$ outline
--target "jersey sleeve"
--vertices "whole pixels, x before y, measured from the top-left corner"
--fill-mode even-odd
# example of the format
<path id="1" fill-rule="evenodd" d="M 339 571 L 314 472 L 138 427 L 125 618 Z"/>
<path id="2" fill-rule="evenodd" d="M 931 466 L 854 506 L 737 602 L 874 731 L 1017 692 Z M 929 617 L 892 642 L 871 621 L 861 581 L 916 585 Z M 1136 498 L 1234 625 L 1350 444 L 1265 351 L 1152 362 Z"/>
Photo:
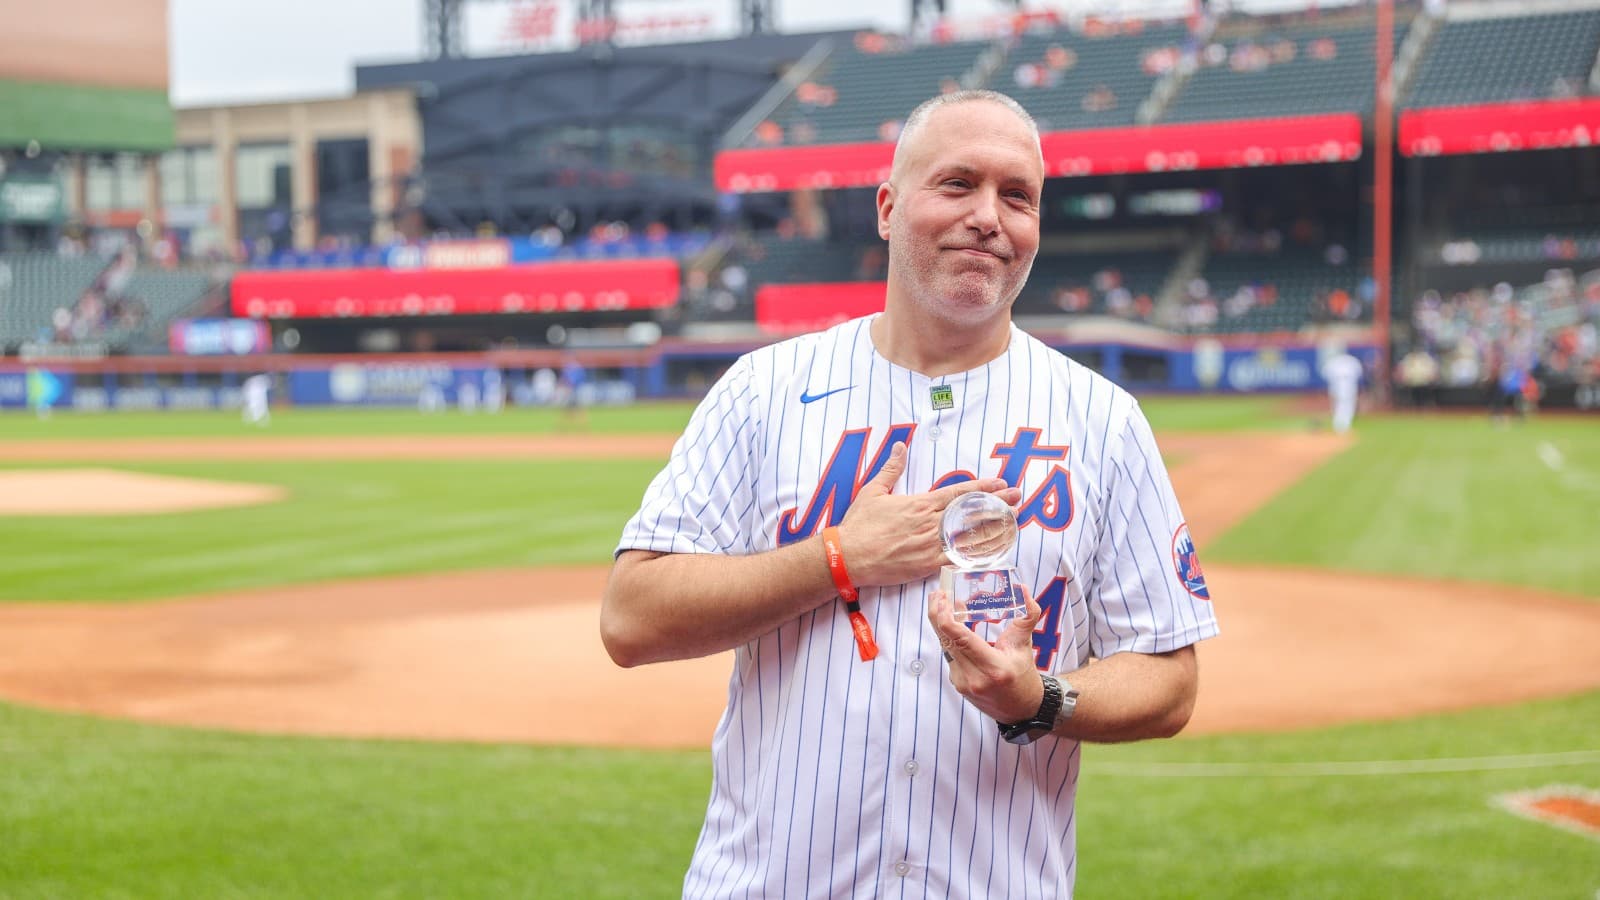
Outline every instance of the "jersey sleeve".
<path id="1" fill-rule="evenodd" d="M 1218 625 L 1195 549 L 1151 429 L 1140 408 L 1132 405 L 1120 435 L 1108 448 L 1109 458 L 1105 460 L 1106 482 L 1105 525 L 1096 555 L 1097 580 L 1089 597 L 1091 654 L 1100 659 L 1118 652 L 1164 653 L 1218 634 Z"/>
<path id="2" fill-rule="evenodd" d="M 695 411 L 683 435 L 676 442 L 666 467 L 656 475 L 646 490 L 640 508 L 625 525 L 616 553 L 631 549 L 673 553 L 710 553 L 739 554 L 751 552 L 746 521 L 754 509 L 755 446 L 759 422 L 754 413 L 752 370 L 749 357 L 742 357 L 713 387 Z"/>

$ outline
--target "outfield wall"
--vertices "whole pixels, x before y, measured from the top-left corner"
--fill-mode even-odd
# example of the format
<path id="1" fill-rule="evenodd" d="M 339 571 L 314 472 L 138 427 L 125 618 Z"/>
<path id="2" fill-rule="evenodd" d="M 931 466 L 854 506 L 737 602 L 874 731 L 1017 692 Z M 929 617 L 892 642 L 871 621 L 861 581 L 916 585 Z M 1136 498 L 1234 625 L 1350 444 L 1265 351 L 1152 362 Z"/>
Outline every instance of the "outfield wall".
<path id="1" fill-rule="evenodd" d="M 28 364 L 0 360 L 0 408 L 22 408 L 40 404 L 83 411 L 234 408 L 240 404 L 239 388 L 245 378 L 262 372 L 274 375 L 273 402 L 297 406 L 415 406 L 424 398 L 455 405 L 465 389 L 483 397 L 498 383 L 510 405 L 538 405 L 561 402 L 566 396 L 554 387 L 556 375 L 570 358 L 581 362 L 589 373 L 579 399 L 588 403 L 615 403 L 700 396 L 740 354 L 760 345 L 671 341 L 647 348 L 572 351 L 540 350 L 485 353 L 121 357 L 99 360 L 38 361 Z M 1178 393 L 1292 393 L 1325 391 L 1319 361 L 1329 348 L 1298 337 L 1211 339 L 1173 338 L 1170 347 L 1148 342 L 1068 340 L 1041 334 L 1047 343 L 1134 391 Z M 1600 408 L 1600 390 L 1563 384 L 1547 391 L 1546 405 Z M 1488 401 L 1486 392 L 1471 388 L 1435 391 L 1429 399 L 1439 405 L 1474 405 Z M 1377 358 L 1374 344 L 1352 344 L 1349 349 L 1371 368 Z"/>

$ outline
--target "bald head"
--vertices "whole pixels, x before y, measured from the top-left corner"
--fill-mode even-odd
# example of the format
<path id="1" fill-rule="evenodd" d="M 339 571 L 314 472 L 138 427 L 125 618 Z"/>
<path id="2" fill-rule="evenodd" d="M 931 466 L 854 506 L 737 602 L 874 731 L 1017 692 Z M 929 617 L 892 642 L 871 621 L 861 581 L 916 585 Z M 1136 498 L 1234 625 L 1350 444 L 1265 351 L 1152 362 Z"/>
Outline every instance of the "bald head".
<path id="1" fill-rule="evenodd" d="M 918 137 L 923 132 L 928 121 L 938 110 L 955 105 L 971 103 L 990 103 L 998 105 L 1015 115 L 1027 128 L 1032 135 L 1035 143 L 1039 143 L 1039 132 L 1037 124 L 1030 114 L 1014 99 L 1000 92 L 981 89 L 973 89 L 938 95 L 920 104 L 907 117 L 899 134 L 893 158 L 890 181 L 898 181 L 903 172 L 907 161 L 915 155 Z"/>

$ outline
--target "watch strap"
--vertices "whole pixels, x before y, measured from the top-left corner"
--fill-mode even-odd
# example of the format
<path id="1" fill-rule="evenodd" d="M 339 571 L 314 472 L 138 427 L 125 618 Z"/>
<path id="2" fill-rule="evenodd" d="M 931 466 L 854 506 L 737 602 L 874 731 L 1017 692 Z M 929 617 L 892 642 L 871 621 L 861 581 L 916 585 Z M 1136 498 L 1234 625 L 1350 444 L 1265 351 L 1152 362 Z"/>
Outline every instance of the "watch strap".
<path id="1" fill-rule="evenodd" d="M 1066 698 L 1066 691 L 1060 681 L 1052 675 L 1040 674 L 1044 692 L 1038 711 L 1029 719 L 1014 723 L 999 723 L 1001 735 L 1009 742 L 1023 744 L 1031 743 L 1054 729 Z M 1072 702 L 1075 707 L 1077 692 L 1072 690 Z"/>

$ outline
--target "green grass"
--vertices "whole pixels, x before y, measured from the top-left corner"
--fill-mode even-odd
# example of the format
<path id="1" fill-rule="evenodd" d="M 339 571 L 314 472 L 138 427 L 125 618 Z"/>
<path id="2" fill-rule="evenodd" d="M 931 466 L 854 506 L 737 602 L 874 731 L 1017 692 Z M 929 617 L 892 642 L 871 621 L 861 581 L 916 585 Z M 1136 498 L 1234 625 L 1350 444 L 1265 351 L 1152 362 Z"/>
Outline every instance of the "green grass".
<path id="1" fill-rule="evenodd" d="M 1600 789 L 1600 691 L 1578 697 L 1404 721 L 1277 735 L 1245 735 L 1085 749 L 1079 796 L 1081 891 L 1085 896 L 1160 898 L 1344 898 L 1591 898 L 1600 888 L 1600 850 L 1593 840 L 1513 816 L 1489 804 L 1496 794 L 1562 783 Z M 1591 750 L 1586 764 L 1488 771 L 1393 775 L 1294 776 L 1249 771 L 1225 777 L 1157 777 L 1128 773 L 1143 764 L 1254 763 L 1478 758 Z"/>
<path id="2" fill-rule="evenodd" d="M 327 462 L 125 465 L 125 470 L 281 485 L 291 493 L 286 501 L 259 506 L 152 516 L 76 517 L 0 517 L 0 547 L 4 547 L 6 577 L 0 579 L 0 601 L 130 601 L 279 584 L 413 572 L 550 564 L 605 563 L 660 463 L 636 460 L 515 462 L 496 460 L 453 464 L 414 462 Z"/>
<path id="3" fill-rule="evenodd" d="M 0 897 L 676 896 L 704 809 L 709 780 L 707 755 L 246 736 L 141 725 L 0 706 Z M 1081 897 L 1593 898 L 1600 887 L 1600 851 L 1593 840 L 1513 817 L 1490 806 L 1492 794 L 1561 783 L 1600 789 L 1600 764 L 1429 774 L 1317 777 L 1259 772 L 1233 777 L 1156 777 L 1149 765 L 1445 758 L 1600 749 L 1600 693 L 1453 715 L 1276 735 L 1236 735 L 1087 749 L 1079 804 Z M 658 462 L 460 462 L 141 464 L 135 470 L 285 484 L 292 498 L 276 506 L 167 516 L 97 519 L 0 519 L 0 600 L 140 599 L 276 583 L 451 568 L 604 561 Z M 1600 557 L 1593 549 L 1600 478 L 1600 430 L 1593 421 L 1546 419 L 1499 431 L 1477 418 L 1363 419 L 1356 444 L 1207 548 L 1206 558 L 1487 580 L 1600 596 Z M 277 414 L 271 434 L 534 433 L 562 428 L 556 413 L 424 417 L 408 412 L 310 413 Z M 230 415 L 0 417 L 0 438 L 168 436 L 247 433 Z M 1274 398 L 1154 399 L 1144 404 L 1158 430 L 1302 428 L 1308 419 Z M 592 431 L 677 431 L 689 413 L 684 405 L 593 411 Z M 1563 475 L 1538 462 L 1541 443 L 1562 454 Z"/>
<path id="4" fill-rule="evenodd" d="M 91 413 L 58 413 L 44 420 L 22 412 L 0 413 L 0 441 L 122 438 L 133 437 L 389 435 L 437 434 L 654 433 L 677 434 L 684 429 L 694 405 L 662 402 L 622 407 L 591 407 L 584 422 L 567 420 L 563 411 L 551 408 L 509 408 L 500 415 L 447 413 L 425 415 L 409 409 L 363 408 L 352 409 L 310 408 L 274 410 L 269 429 L 257 429 L 243 424 L 236 412 L 194 411 Z"/>
<path id="5" fill-rule="evenodd" d="M 1327 418 L 1297 411 L 1298 398 L 1253 395 L 1241 396 L 1187 397 L 1167 395 L 1140 397 L 1140 406 L 1157 432 L 1190 431 L 1291 430 L 1306 428 L 1309 421 L 1324 425 Z"/>
<path id="6" fill-rule="evenodd" d="M 1600 428 L 1594 420 L 1544 419 L 1500 430 L 1477 417 L 1466 418 L 1382 418 L 1361 423 L 1358 443 L 1314 472 L 1206 548 L 1206 559 L 1244 563 L 1257 562 L 1517 584 L 1600 598 L 1600 553 L 1595 544 L 1600 508 Z M 1555 449 L 1563 459 L 1560 473 L 1540 461 L 1541 444 Z"/>
<path id="7" fill-rule="evenodd" d="M 172 897 L 676 897 L 710 788 L 706 754 L 259 737 L 114 722 L 0 706 L 0 893 L 9 898 L 105 896 Z M 1399 897 L 1418 898 L 1591 897 L 1600 883 L 1594 841 L 1510 816 L 1488 805 L 1492 794 L 1555 783 L 1600 787 L 1600 764 L 1464 773 L 1323 777 L 1164 778 L 1138 773 L 1144 764 L 1464 757 L 1597 749 L 1592 723 L 1600 718 L 1600 692 L 1580 697 L 1456 715 L 1287 735 L 1218 737 L 1088 749 L 1080 792 L 1081 895 L 1104 897 Z"/>
<path id="8" fill-rule="evenodd" d="M 162 728 L 0 707 L 0 895 L 9 898 L 148 897 L 667 897 L 678 886 L 701 819 L 709 778 L 705 754 L 276 738 Z"/>

